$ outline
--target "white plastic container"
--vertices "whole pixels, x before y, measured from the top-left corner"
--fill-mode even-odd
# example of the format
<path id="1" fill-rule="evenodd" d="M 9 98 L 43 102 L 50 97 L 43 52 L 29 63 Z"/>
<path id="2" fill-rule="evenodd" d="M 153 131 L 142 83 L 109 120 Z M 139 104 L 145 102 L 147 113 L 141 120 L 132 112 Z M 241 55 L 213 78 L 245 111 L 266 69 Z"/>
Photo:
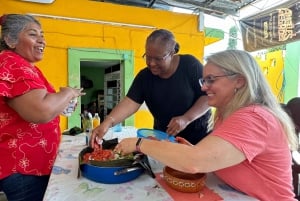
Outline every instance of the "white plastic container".
<path id="1" fill-rule="evenodd" d="M 71 115 L 75 110 L 78 102 L 77 98 L 72 99 L 69 103 L 69 104 L 64 110 L 61 114 L 64 116 L 71 116 Z"/>

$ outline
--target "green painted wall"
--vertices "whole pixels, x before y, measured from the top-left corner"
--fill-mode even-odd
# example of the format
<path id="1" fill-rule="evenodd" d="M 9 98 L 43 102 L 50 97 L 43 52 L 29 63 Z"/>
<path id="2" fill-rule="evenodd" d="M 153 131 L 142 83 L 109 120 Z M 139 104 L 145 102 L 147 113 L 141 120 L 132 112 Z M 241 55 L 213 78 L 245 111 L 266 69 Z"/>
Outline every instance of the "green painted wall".
<path id="1" fill-rule="evenodd" d="M 122 92 L 121 97 L 124 97 L 128 90 L 130 86 L 134 76 L 134 58 L 133 51 L 129 50 L 110 49 L 78 48 L 68 48 L 68 82 L 70 86 L 80 86 L 80 61 L 87 60 L 91 61 L 104 60 L 115 60 L 120 62 L 121 77 L 124 77 L 123 82 L 121 86 L 122 88 Z M 68 128 L 72 128 L 72 127 L 80 125 L 81 120 L 80 115 L 80 108 L 77 108 L 73 115 L 68 118 Z M 125 120 L 125 125 L 134 125 L 134 120 L 133 115 Z M 82 103 L 82 101 L 80 98 L 78 105 Z M 98 73 L 97 74 L 95 77 L 97 77 Z"/>
<path id="2" fill-rule="evenodd" d="M 212 28 L 206 27 L 204 31 L 205 31 L 205 46 L 206 46 L 213 43 L 217 42 L 223 39 L 224 39 L 224 31 L 219 29 Z"/>
<path id="3" fill-rule="evenodd" d="M 103 90 L 104 88 L 104 68 L 98 67 L 86 67 L 82 68 L 81 66 L 81 76 L 84 76 L 93 82 L 93 88 L 85 89 L 86 95 L 81 97 L 81 104 L 87 105 L 92 101 L 97 101 L 98 90 Z"/>
<path id="4" fill-rule="evenodd" d="M 299 80 L 300 52 L 300 40 L 296 42 L 290 43 L 286 45 L 286 50 L 284 63 L 284 67 L 285 81 L 284 79 L 285 88 L 284 103 L 288 102 L 291 98 L 296 97 L 300 95 L 299 92 L 300 91 L 299 86 L 300 83 Z"/>

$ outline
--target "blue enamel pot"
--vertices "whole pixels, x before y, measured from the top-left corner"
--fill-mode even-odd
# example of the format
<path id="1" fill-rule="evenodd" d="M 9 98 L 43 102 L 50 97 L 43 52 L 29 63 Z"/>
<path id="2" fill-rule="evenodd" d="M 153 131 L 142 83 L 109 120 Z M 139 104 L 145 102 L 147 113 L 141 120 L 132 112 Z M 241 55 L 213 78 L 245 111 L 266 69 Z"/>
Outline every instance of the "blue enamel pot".
<path id="1" fill-rule="evenodd" d="M 84 154 L 93 151 L 93 149 L 89 147 L 86 147 L 80 152 L 79 157 L 79 164 L 81 175 L 86 178 L 96 182 L 108 184 L 117 184 L 127 182 L 137 178 L 138 177 L 144 172 L 144 168 L 139 165 L 135 165 L 131 164 L 135 161 L 128 159 L 122 159 L 110 161 L 91 161 L 88 163 L 83 163 L 82 160 Z"/>
<path id="2" fill-rule="evenodd" d="M 94 181 L 97 182 L 108 184 L 117 184 L 127 182 L 135 179 L 141 175 L 144 171 L 144 169 L 138 166 L 134 167 L 101 167 L 88 164 L 82 164 L 80 168 L 81 170 L 82 176 L 86 177 L 86 178 Z"/>

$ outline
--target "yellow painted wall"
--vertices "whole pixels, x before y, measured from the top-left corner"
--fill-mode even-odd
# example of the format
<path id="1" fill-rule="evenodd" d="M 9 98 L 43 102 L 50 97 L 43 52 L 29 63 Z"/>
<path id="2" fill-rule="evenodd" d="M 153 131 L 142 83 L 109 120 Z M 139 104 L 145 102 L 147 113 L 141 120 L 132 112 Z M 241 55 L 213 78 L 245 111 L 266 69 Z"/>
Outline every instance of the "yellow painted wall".
<path id="1" fill-rule="evenodd" d="M 198 19 L 196 15 L 180 14 L 172 12 L 143 8 L 139 8 L 86 0 L 78 0 L 74 1 L 62 0 L 56 0 L 51 4 L 43 4 L 20 1 L 21 0 L 0 0 L 0 14 L 11 13 L 29 13 L 76 18 L 87 20 L 95 20 L 107 22 L 114 22 L 130 24 L 136 24 L 168 29 L 174 33 L 181 47 L 180 53 L 190 53 L 202 60 L 204 47 L 204 33 L 197 30 L 198 26 Z M 133 50 L 135 54 L 135 59 L 134 74 L 144 67 L 145 63 L 141 57 L 144 52 L 144 43 L 146 38 L 153 29 L 124 26 L 116 26 L 108 24 L 90 23 L 83 21 L 65 20 L 41 17 L 37 17 L 42 24 L 47 44 L 43 61 L 37 64 L 56 89 L 67 84 L 67 56 L 67 52 L 68 48 L 101 48 L 116 49 Z M 142 110 L 136 114 L 135 123 L 136 127 L 152 127 L 152 118 L 148 112 Z M 63 130 L 67 128 L 67 122 L 65 117 L 61 117 L 61 127 Z"/>
<path id="2" fill-rule="evenodd" d="M 276 96 L 277 97 L 279 102 L 283 102 L 284 97 L 283 80 L 284 59 L 282 50 L 277 50 L 279 51 L 270 52 L 266 53 L 262 52 L 256 54 L 255 57 L 268 81 L 272 88 L 273 92 Z"/>

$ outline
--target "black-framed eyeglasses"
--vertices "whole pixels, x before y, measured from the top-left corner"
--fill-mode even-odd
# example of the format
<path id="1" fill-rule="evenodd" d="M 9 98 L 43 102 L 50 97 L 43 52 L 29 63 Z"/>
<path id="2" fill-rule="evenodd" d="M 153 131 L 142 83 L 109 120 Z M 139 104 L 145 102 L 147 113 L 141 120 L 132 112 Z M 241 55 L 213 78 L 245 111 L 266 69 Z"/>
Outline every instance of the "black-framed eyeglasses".
<path id="1" fill-rule="evenodd" d="M 217 79 L 217 78 L 226 77 L 232 76 L 238 74 L 236 73 L 230 73 L 232 74 L 219 75 L 213 76 L 215 75 L 210 75 L 204 78 L 200 78 L 199 81 L 200 86 L 203 87 L 205 83 L 206 87 L 210 87 Z"/>
<path id="2" fill-rule="evenodd" d="M 171 51 L 169 52 L 165 55 L 162 57 L 151 57 L 145 54 L 147 53 L 144 53 L 142 57 L 147 61 L 145 62 L 148 62 L 152 60 L 153 60 L 157 63 L 163 62 L 168 56 L 170 56 L 173 51 Z"/>

